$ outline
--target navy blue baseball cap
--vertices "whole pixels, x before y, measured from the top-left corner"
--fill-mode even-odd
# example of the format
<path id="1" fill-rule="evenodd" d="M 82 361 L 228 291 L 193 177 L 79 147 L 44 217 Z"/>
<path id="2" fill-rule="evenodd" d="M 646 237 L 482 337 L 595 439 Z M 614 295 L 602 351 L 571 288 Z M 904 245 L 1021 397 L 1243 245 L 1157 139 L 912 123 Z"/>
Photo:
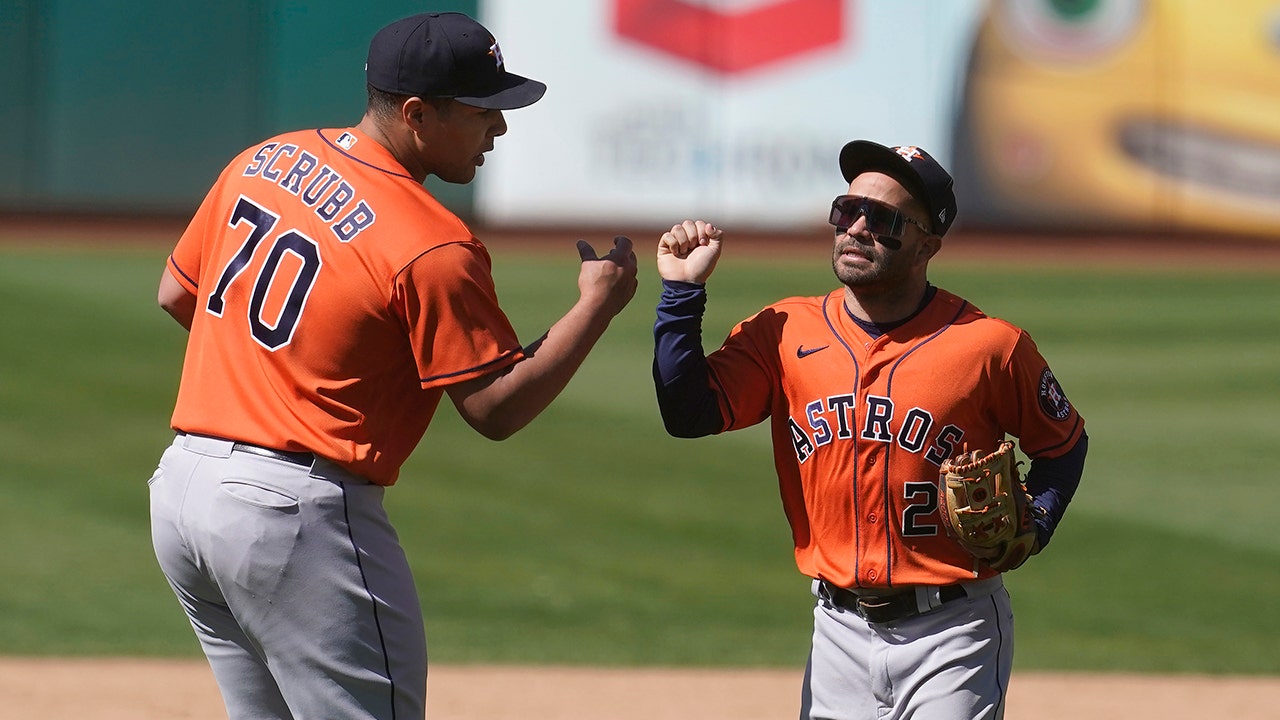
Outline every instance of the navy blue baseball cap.
<path id="1" fill-rule="evenodd" d="M 388 93 L 425 98 L 452 98 L 464 104 L 487 109 L 513 109 L 531 105 L 545 94 L 546 84 L 507 71 L 501 51 L 492 34 L 479 23 L 464 13 L 421 13 L 396 21 L 378 31 L 371 41 L 366 67 L 366 78 L 369 85 Z"/>
<path id="2" fill-rule="evenodd" d="M 847 183 L 864 172 L 881 172 L 898 180 L 928 210 L 933 234 L 943 236 L 954 221 L 957 209 L 952 176 L 925 151 L 915 146 L 886 146 L 866 140 L 848 142 L 842 149 L 839 158 L 840 168 Z"/>

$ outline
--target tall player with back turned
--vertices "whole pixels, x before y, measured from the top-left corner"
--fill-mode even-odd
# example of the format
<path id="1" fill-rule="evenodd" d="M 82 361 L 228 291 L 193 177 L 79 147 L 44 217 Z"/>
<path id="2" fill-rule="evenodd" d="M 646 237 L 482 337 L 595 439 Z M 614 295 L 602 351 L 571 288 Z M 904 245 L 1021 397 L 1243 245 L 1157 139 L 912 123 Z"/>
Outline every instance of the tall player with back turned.
<path id="1" fill-rule="evenodd" d="M 700 335 L 708 282 L 722 250 L 721 230 L 701 220 L 677 224 L 658 241 L 657 264 L 663 285 L 655 326 L 654 381 L 664 424 L 677 437 L 696 437 L 744 428 L 769 419 L 782 502 L 793 534 L 796 561 L 816 596 L 811 651 L 802 689 L 801 718 L 852 720 L 1001 718 L 1013 659 L 1013 614 L 1001 573 L 1020 565 L 1029 554 L 1002 540 L 1006 552 L 978 557 L 947 531 L 945 469 L 957 459 L 995 450 L 1013 436 L 1031 461 L 1025 484 L 1030 497 L 1017 538 L 1032 555 L 1046 547 L 1081 478 L 1088 443 L 1083 423 L 1028 334 L 928 281 L 927 268 L 956 216 L 951 176 L 923 149 L 854 141 L 843 147 L 838 162 L 849 187 L 831 204 L 830 223 L 836 227 L 831 264 L 842 287 L 823 296 L 782 299 L 735 326 L 720 348 L 705 356 Z"/>
<path id="2" fill-rule="evenodd" d="M 544 84 L 507 71 L 498 43 L 483 26 L 461 13 L 406 17 L 379 30 L 368 47 L 366 112 L 357 126 L 292 132 L 250 146 L 226 167 L 174 249 L 160 283 L 159 304 L 190 332 L 172 425 L 177 433 L 151 480 L 152 534 L 156 555 L 210 662 L 231 720 L 274 718 L 411 720 L 424 718 L 427 656 L 420 604 L 409 566 L 382 502 L 446 393 L 467 423 L 490 439 L 503 439 L 526 425 L 556 397 L 636 288 L 636 262 L 629 240 L 619 236 L 603 259 L 579 240 L 578 301 L 536 342 L 523 346 L 498 304 L 488 251 L 465 224 L 422 187 L 428 174 L 452 183 L 468 183 L 507 127 L 503 111 L 528 106 L 543 97 Z"/>

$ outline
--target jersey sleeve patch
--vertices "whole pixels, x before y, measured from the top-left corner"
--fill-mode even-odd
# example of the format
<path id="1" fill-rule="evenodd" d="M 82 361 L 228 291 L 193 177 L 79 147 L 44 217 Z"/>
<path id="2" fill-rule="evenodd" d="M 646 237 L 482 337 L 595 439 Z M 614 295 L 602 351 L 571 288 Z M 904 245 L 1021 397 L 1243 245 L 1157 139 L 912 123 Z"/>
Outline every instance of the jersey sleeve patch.
<path id="1" fill-rule="evenodd" d="M 1042 371 L 1038 386 L 1038 399 L 1040 407 L 1047 416 L 1058 421 L 1064 420 L 1070 416 L 1072 408 L 1061 387 L 1050 369 L 1046 366 Z"/>

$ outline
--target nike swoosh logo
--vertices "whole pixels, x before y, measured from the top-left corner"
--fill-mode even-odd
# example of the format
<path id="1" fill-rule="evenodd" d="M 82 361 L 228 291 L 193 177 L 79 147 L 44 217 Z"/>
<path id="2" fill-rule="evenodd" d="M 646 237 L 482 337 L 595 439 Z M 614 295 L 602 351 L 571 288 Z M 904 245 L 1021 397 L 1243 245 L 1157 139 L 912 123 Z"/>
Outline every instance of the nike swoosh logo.
<path id="1" fill-rule="evenodd" d="M 826 345 L 807 349 L 802 345 L 797 348 L 796 354 L 797 358 L 803 358 L 814 353 L 821 351 L 830 346 Z"/>

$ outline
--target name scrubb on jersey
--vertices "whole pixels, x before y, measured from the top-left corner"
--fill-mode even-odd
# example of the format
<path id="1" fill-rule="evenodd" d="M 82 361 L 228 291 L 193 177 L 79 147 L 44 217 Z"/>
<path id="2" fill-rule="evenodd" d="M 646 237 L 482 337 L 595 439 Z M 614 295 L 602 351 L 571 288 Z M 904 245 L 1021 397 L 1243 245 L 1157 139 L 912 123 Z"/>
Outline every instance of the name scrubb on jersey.
<path id="1" fill-rule="evenodd" d="M 336 171 L 327 164 L 321 165 L 317 157 L 291 143 L 268 142 L 259 148 L 243 172 L 244 177 L 257 177 L 275 184 L 296 196 L 322 220 L 327 223 L 337 239 L 345 244 L 376 222 L 376 213 L 366 200 L 357 198 L 357 190 Z"/>
<path id="2" fill-rule="evenodd" d="M 874 442 L 894 443 L 911 453 L 924 453 L 924 458 L 938 467 L 948 458 L 955 455 L 965 434 L 961 428 L 949 423 L 935 432 L 936 418 L 927 410 L 917 407 L 901 412 L 891 398 L 869 394 L 864 400 L 861 427 L 857 427 L 857 398 L 850 393 L 814 400 L 805 406 L 805 416 L 799 420 L 791 416 L 787 419 L 797 460 L 803 464 L 820 448 L 833 442 L 852 440 L 856 431 L 858 439 Z"/>

